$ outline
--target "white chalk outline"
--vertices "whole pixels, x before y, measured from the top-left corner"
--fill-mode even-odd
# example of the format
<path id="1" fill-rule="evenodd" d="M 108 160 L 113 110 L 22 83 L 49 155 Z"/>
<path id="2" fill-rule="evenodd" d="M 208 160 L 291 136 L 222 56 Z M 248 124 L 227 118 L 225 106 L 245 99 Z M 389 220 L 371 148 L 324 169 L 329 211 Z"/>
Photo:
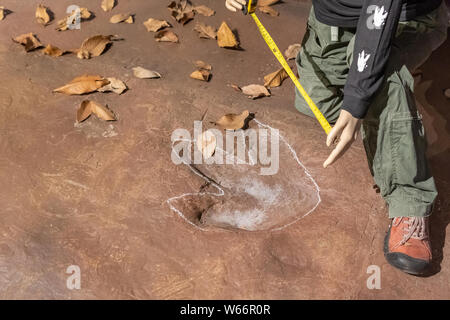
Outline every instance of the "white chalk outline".
<path id="1" fill-rule="evenodd" d="M 173 205 L 170 202 L 191 196 L 202 196 L 207 195 L 219 197 L 224 196 L 225 192 L 220 186 L 212 181 L 207 177 L 194 169 L 180 158 L 178 154 L 177 155 L 179 158 L 192 172 L 200 177 L 204 180 L 211 183 L 218 191 L 217 193 L 213 192 L 203 192 L 187 193 L 167 199 L 166 202 L 171 210 L 178 214 L 184 221 L 198 229 L 204 231 L 210 231 L 210 229 L 201 227 L 187 219 L 185 215 Z M 279 138 L 286 144 L 294 159 L 303 169 L 305 174 L 312 182 L 316 190 L 317 202 L 312 209 L 305 214 L 282 226 L 273 229 L 263 230 L 248 230 L 242 229 L 243 231 L 252 232 L 272 232 L 281 230 L 290 226 L 312 213 L 318 206 L 321 202 L 320 189 L 317 183 L 308 170 L 299 159 L 296 152 L 293 148 L 282 135 L 278 133 Z M 254 118 L 253 120 L 259 127 L 263 127 L 269 129 L 275 129 L 268 125 L 264 124 Z M 224 149 L 218 149 L 229 156 L 230 156 Z M 188 142 L 195 142 L 192 140 L 186 140 Z M 175 142 L 184 141 L 184 140 L 178 140 Z M 172 151 L 174 145 L 172 143 Z M 237 160 L 242 160 L 238 158 Z"/>

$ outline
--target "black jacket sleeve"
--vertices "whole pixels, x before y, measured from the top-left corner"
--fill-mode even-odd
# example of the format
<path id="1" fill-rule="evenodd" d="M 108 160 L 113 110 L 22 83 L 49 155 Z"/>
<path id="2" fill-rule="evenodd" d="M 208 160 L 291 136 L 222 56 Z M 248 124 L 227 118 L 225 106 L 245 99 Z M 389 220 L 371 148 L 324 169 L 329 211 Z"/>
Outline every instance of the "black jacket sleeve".
<path id="1" fill-rule="evenodd" d="M 395 35 L 402 8 L 402 0 L 363 0 L 363 6 L 358 23 L 357 29 L 352 63 L 344 90 L 344 97 L 342 109 L 347 111 L 357 118 L 364 118 L 368 110 L 370 104 L 375 95 L 382 85 L 385 75 L 386 66 L 389 58 L 392 39 Z"/>

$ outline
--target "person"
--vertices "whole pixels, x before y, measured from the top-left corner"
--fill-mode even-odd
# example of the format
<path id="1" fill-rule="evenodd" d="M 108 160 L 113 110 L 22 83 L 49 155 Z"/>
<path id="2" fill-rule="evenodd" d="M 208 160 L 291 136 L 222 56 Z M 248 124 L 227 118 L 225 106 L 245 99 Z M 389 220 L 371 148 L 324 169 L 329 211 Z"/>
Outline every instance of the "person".
<path id="1" fill-rule="evenodd" d="M 414 80 L 411 74 L 447 39 L 448 11 L 443 0 L 312 0 L 312 8 L 308 19 L 306 32 L 296 62 L 300 81 L 309 95 L 333 127 L 326 139 L 327 146 L 336 145 L 323 165 L 326 169 L 342 156 L 361 132 L 370 170 L 379 189 L 388 206 L 391 220 L 385 239 L 384 252 L 387 261 L 394 267 L 411 274 L 424 274 L 431 263 L 432 257 L 429 234 L 429 219 L 437 191 L 426 157 L 426 140 L 421 116 L 416 107 L 414 96 Z M 295 106 L 303 114 L 314 115 L 296 88 Z M 232 11 L 242 10 L 245 0 L 225 0 L 225 6 Z"/>

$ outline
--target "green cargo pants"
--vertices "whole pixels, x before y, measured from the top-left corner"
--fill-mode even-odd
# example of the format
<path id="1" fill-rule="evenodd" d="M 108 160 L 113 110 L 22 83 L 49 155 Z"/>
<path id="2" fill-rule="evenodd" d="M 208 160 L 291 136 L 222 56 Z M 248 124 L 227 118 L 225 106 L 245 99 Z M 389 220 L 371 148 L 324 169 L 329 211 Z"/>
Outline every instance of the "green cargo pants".
<path id="1" fill-rule="evenodd" d="M 362 136 L 370 169 L 383 197 L 389 205 L 389 217 L 410 216 L 430 216 L 433 203 L 437 195 L 435 183 L 429 169 L 426 157 L 426 141 L 421 116 L 417 111 L 413 92 L 415 83 L 410 73 L 427 60 L 431 53 L 446 40 L 448 17 L 444 2 L 440 8 L 428 14 L 406 22 L 400 22 L 392 47 L 384 84 L 370 106 L 369 111 L 361 126 Z M 331 27 L 317 21 L 312 8 L 301 48 L 296 60 L 301 84 L 330 123 L 335 123 L 339 115 L 343 99 L 343 90 L 352 60 L 356 28 L 339 28 L 337 41 L 331 40 Z M 301 112 L 312 117 L 314 116 L 296 88 L 295 106 Z"/>

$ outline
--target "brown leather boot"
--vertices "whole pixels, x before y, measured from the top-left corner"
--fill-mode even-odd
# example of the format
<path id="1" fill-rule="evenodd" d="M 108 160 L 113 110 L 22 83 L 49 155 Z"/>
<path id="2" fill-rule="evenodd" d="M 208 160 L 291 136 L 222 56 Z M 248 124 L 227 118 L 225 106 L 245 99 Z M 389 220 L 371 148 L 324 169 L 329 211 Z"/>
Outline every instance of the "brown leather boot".
<path id="1" fill-rule="evenodd" d="M 428 218 L 420 217 L 395 217 L 392 221 L 385 239 L 384 248 L 384 253 L 387 260 L 391 265 L 407 273 L 418 275 L 423 273 L 429 267 L 432 257 L 431 249 L 428 234 Z"/>

